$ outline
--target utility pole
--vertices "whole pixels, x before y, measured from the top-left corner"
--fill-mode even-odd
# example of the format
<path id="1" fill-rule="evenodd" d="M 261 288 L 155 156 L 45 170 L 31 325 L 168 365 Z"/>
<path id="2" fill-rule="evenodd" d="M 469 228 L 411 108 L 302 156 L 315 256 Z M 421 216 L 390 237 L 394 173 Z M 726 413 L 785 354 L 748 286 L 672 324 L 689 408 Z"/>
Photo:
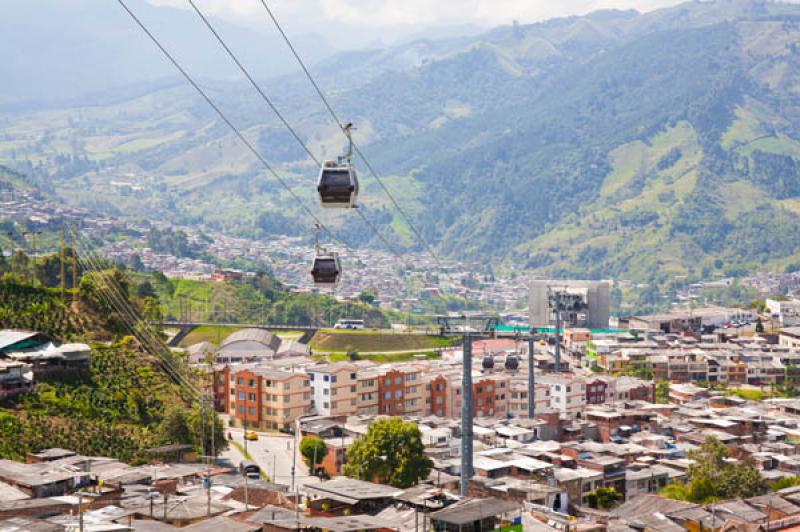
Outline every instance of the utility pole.
<path id="1" fill-rule="evenodd" d="M 528 338 L 528 386 L 528 416 L 532 421 L 535 417 L 535 387 L 534 364 L 534 348 L 536 340 L 532 334 Z"/>
<path id="2" fill-rule="evenodd" d="M 461 418 L 461 432 L 460 495 L 466 498 L 468 490 L 468 482 L 473 474 L 473 444 L 472 440 L 473 422 L 472 379 L 472 336 L 470 331 L 465 327 L 463 350 L 462 393 Z"/>
<path id="3" fill-rule="evenodd" d="M 65 235 L 66 229 L 62 227 L 60 242 L 60 296 L 62 301 L 66 300 L 65 299 L 66 276 L 65 259 Z"/>
<path id="4" fill-rule="evenodd" d="M 552 305 L 555 311 L 555 371 L 560 373 L 561 343 L 561 312 L 563 292 L 557 292 L 551 289 L 549 295 L 550 304 Z"/>
<path id="5" fill-rule="evenodd" d="M 77 279 L 78 275 L 77 258 L 77 250 L 73 245 L 72 262 L 72 279 L 73 299 L 73 303 L 77 305 L 78 299 L 78 286 Z"/>

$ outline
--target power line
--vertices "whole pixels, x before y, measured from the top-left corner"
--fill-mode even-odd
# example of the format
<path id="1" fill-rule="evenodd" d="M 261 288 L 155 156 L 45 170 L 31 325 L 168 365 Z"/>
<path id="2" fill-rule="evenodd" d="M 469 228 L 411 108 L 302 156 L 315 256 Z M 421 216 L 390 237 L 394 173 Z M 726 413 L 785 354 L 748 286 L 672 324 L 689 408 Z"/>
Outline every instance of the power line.
<path id="1" fill-rule="evenodd" d="M 286 33 L 268 5 L 265 0 L 259 0 L 292 53 L 299 64 L 333 119 L 344 135 L 346 135 L 342 122 L 315 80 Z M 384 191 L 391 202 L 415 234 L 419 241 L 427 250 L 441 268 L 441 261 L 430 245 L 413 223 L 410 218 L 401 207 L 369 161 L 353 141 L 353 148 L 356 154 L 363 160 L 373 177 L 379 184 Z"/>
<path id="2" fill-rule="evenodd" d="M 129 330 L 133 336 L 139 339 L 143 347 L 161 360 L 162 366 L 174 381 L 188 390 L 192 397 L 198 397 L 199 390 L 187 377 L 183 375 L 181 370 L 171 358 L 163 354 L 162 350 L 169 350 L 165 343 L 159 340 L 137 313 L 113 279 L 103 279 L 97 291 L 98 296 L 112 309 L 116 311 L 119 318 Z M 75 253 L 84 270 L 102 275 L 103 270 L 98 257 L 92 252 L 91 247 L 75 228 L 71 228 L 72 235 L 76 250 L 81 249 L 82 253 Z"/>
<path id="3" fill-rule="evenodd" d="M 213 35 L 231 59 L 247 79 L 251 85 L 279 119 L 297 142 L 314 162 L 317 166 L 321 166 L 321 162 L 315 155 L 261 87 L 225 41 L 220 34 L 193 0 L 187 0 L 191 7 Z M 367 219 L 366 215 L 362 211 L 358 210 L 356 212 L 390 252 L 399 258 L 400 256 L 384 236 L 380 234 L 375 225 Z"/>
<path id="4" fill-rule="evenodd" d="M 116 0 L 123 8 L 139 27 L 143 31 L 180 73 L 226 124 L 267 170 L 272 174 L 299 205 L 301 209 L 326 231 L 332 238 L 340 243 L 346 248 L 350 247 L 318 218 L 280 175 L 231 121 L 172 55 L 165 48 L 155 36 L 133 12 L 123 0 Z"/>

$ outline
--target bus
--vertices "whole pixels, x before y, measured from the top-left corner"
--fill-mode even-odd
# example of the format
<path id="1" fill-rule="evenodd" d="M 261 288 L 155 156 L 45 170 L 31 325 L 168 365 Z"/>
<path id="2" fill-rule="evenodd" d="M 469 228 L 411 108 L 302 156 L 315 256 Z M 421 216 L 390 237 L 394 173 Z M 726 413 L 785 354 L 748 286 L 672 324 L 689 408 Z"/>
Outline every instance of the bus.
<path id="1" fill-rule="evenodd" d="M 334 329 L 340 329 L 361 330 L 365 328 L 364 320 L 356 319 L 341 319 L 334 325 Z"/>
<path id="2" fill-rule="evenodd" d="M 239 470 L 242 475 L 247 477 L 251 479 L 256 479 L 260 478 L 260 467 L 252 461 L 244 460 L 239 465 Z"/>

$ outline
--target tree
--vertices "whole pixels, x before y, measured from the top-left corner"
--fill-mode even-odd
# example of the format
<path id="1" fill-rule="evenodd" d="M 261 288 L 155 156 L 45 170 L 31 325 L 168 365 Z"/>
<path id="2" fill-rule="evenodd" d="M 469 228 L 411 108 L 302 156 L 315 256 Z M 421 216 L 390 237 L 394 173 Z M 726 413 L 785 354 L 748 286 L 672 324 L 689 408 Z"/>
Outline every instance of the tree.
<path id="1" fill-rule="evenodd" d="M 764 333 L 765 329 L 761 317 L 758 317 L 756 323 L 755 328 L 755 332 L 758 333 Z"/>
<path id="2" fill-rule="evenodd" d="M 662 490 L 662 495 L 679 497 L 694 503 L 708 503 L 718 500 L 738 497 L 747 498 L 763 494 L 767 491 L 767 485 L 757 469 L 749 462 L 729 462 L 727 459 L 729 455 L 727 447 L 713 436 L 707 436 L 704 442 L 700 447 L 689 452 L 689 458 L 693 460 L 688 471 L 689 482 L 681 488 L 673 488 Z"/>
<path id="3" fill-rule="evenodd" d="M 167 409 L 162 420 L 159 425 L 157 430 L 158 438 L 163 444 L 194 444 L 194 439 L 189 424 L 189 417 L 188 412 L 185 408 L 174 406 Z"/>
<path id="4" fill-rule="evenodd" d="M 659 380 L 656 385 L 655 394 L 655 399 L 657 403 L 665 404 L 669 404 L 669 383 L 664 380 Z"/>
<path id="5" fill-rule="evenodd" d="M 616 505 L 616 503 L 622 500 L 622 495 L 613 487 L 599 487 L 586 495 L 588 505 L 592 508 L 604 510 L 609 509 Z"/>
<path id="6" fill-rule="evenodd" d="M 374 291 L 365 291 L 358 295 L 358 300 L 366 304 L 372 305 L 376 301 L 377 297 Z"/>
<path id="7" fill-rule="evenodd" d="M 351 445 L 347 452 L 347 462 L 344 467 L 344 474 L 352 478 L 371 480 L 401 488 L 407 488 L 415 485 L 422 479 L 427 478 L 433 465 L 432 461 L 425 454 L 420 431 L 415 423 L 404 421 L 398 417 L 378 419 L 370 424 L 366 434 Z"/>
<path id="8" fill-rule="evenodd" d="M 211 455 L 212 445 L 212 441 L 209 429 L 213 425 L 209 420 L 209 413 L 213 418 L 214 450 L 217 454 L 224 450 L 229 446 L 224 434 L 223 424 L 216 413 L 206 408 L 204 412 L 198 404 L 191 412 L 189 419 L 189 425 L 191 432 L 194 446 L 197 452 L 204 452 L 208 455 Z"/>
<path id="9" fill-rule="evenodd" d="M 136 296 L 143 299 L 149 297 L 156 296 L 156 291 L 152 285 L 149 281 L 144 281 L 136 287 Z"/>
<path id="10" fill-rule="evenodd" d="M 301 440 L 300 447 L 300 451 L 306 464 L 309 468 L 312 475 L 316 473 L 317 466 L 319 465 L 327 454 L 327 447 L 324 441 L 320 438 L 316 436 L 306 436 Z"/>
<path id="11" fill-rule="evenodd" d="M 29 278 L 29 258 L 23 251 L 19 250 L 13 254 L 10 263 L 10 268 L 11 272 L 23 278 Z"/>

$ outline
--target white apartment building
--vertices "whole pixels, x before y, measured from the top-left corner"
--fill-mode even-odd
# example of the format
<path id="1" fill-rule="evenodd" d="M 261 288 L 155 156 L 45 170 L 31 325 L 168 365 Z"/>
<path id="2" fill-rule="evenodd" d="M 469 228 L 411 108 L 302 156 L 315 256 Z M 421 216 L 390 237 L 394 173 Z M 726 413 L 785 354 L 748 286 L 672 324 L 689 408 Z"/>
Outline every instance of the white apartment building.
<path id="1" fill-rule="evenodd" d="M 544 375 L 537 380 L 549 388 L 550 405 L 551 409 L 568 415 L 573 418 L 580 417 L 586 405 L 586 395 L 585 380 L 567 375 Z"/>

